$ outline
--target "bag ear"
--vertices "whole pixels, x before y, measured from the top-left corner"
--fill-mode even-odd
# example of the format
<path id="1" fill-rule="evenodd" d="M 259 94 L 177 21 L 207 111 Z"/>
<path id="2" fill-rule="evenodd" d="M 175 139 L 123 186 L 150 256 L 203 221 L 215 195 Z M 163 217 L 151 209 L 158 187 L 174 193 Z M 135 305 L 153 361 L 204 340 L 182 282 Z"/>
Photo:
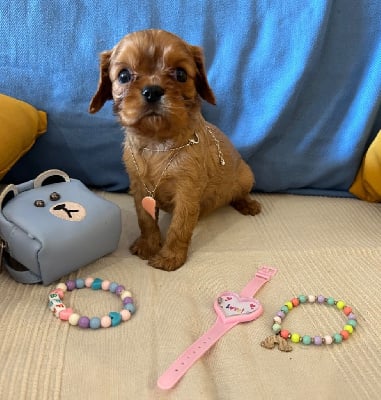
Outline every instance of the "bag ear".
<path id="1" fill-rule="evenodd" d="M 203 51 L 201 47 L 195 46 L 189 46 L 194 59 L 197 68 L 196 83 L 195 81 L 197 91 L 202 98 L 211 104 L 215 105 L 216 103 L 215 97 L 213 92 L 208 82 L 205 68 L 204 57 Z"/>
<path id="2" fill-rule="evenodd" d="M 18 195 L 18 191 L 15 185 L 14 184 L 10 184 L 6 186 L 0 194 L 0 211 L 4 207 L 6 203 Z M 0 261 L 1 263 L 1 259 Z"/>
<path id="3" fill-rule="evenodd" d="M 89 113 L 95 113 L 100 110 L 106 101 L 112 99 L 112 84 L 109 75 L 110 57 L 111 59 L 112 50 L 108 50 L 100 54 L 100 71 L 98 85 L 97 90 L 92 99 L 89 106 Z"/>
<path id="4" fill-rule="evenodd" d="M 60 170 L 56 169 L 52 169 L 44 172 L 39 175 L 34 179 L 33 186 L 34 189 L 54 183 L 65 182 L 70 182 L 70 177 L 64 172 Z"/>

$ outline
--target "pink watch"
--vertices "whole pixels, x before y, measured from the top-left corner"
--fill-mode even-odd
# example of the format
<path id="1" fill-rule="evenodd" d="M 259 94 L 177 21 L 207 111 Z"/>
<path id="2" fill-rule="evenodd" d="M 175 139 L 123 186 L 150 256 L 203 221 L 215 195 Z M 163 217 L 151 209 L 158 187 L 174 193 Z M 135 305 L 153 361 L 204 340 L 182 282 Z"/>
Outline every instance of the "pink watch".
<path id="1" fill-rule="evenodd" d="M 160 389 L 171 389 L 200 357 L 211 347 L 228 331 L 238 323 L 256 320 L 263 312 L 263 308 L 259 301 L 251 297 L 278 271 L 274 268 L 268 267 L 261 267 L 257 272 L 255 276 L 241 292 L 240 295 L 233 292 L 224 292 L 214 301 L 214 308 L 217 314 L 217 320 L 210 330 L 209 330 L 188 348 L 159 378 L 157 384 Z"/>

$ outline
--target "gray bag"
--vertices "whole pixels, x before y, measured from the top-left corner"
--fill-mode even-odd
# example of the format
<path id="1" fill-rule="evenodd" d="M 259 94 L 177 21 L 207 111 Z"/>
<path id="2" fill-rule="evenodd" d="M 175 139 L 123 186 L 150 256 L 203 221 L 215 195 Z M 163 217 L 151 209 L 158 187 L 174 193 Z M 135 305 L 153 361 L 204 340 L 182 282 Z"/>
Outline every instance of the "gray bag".
<path id="1" fill-rule="evenodd" d="M 0 195 L 0 254 L 0 261 L 15 280 L 24 283 L 37 283 L 41 282 L 46 285 L 79 268 L 115 250 L 118 245 L 121 232 L 121 211 L 117 205 L 95 194 L 77 179 L 70 179 L 65 172 L 58 170 L 49 170 L 39 175 L 36 179 L 17 185 L 7 185 Z"/>

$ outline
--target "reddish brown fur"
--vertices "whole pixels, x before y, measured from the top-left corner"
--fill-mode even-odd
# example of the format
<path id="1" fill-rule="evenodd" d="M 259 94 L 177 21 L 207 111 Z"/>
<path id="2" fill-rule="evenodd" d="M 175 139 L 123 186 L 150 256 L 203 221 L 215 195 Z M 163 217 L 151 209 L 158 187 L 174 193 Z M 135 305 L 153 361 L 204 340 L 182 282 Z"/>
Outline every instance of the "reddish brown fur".
<path id="1" fill-rule="evenodd" d="M 254 183 L 254 175 L 225 135 L 217 128 L 204 120 L 200 111 L 200 97 L 213 104 L 215 99 L 206 77 L 202 49 L 188 44 L 173 34 L 160 30 L 145 30 L 126 35 L 112 50 L 101 53 L 100 78 L 98 88 L 90 104 L 90 113 L 96 113 L 108 99 L 114 99 L 114 110 L 126 132 L 125 150 L 123 158 L 130 178 L 141 235 L 131 246 L 131 252 L 148 261 L 153 267 L 169 271 L 177 269 L 185 262 L 193 231 L 198 219 L 219 207 L 230 204 L 245 215 L 254 215 L 260 212 L 260 204 L 249 195 Z M 172 220 L 163 245 L 158 224 L 142 207 L 141 201 L 147 194 L 143 181 L 151 191 L 158 184 L 154 197 L 159 208 L 172 213 Z M 151 85 L 158 85 L 164 89 L 164 95 L 156 103 L 148 103 L 142 93 L 142 89 Z M 149 151 L 142 148 L 166 150 L 182 146 L 194 137 L 196 131 L 200 142 L 178 150 L 168 166 L 173 151 Z M 122 69 L 128 69 L 132 75 L 131 82 L 121 84 L 117 76 Z M 184 83 L 175 79 L 175 69 L 181 67 L 187 72 L 188 78 Z M 217 138 L 226 165 L 220 165 Z M 135 163 L 131 151 L 135 154 Z"/>

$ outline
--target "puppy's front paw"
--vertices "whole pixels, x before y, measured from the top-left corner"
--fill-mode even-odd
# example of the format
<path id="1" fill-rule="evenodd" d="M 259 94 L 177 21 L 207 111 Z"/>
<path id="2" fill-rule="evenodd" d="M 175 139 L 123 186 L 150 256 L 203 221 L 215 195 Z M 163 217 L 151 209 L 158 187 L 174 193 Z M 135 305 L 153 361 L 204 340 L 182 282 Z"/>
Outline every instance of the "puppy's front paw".
<path id="1" fill-rule="evenodd" d="M 130 249 L 131 253 L 138 256 L 142 259 L 147 260 L 151 258 L 159 252 L 161 247 L 160 241 L 139 237 L 130 247 Z"/>
<path id="2" fill-rule="evenodd" d="M 161 250 L 158 254 L 157 253 L 154 257 L 150 258 L 148 264 L 155 268 L 167 271 L 173 271 L 177 269 L 183 265 L 186 259 L 186 254 L 170 252 Z"/>

